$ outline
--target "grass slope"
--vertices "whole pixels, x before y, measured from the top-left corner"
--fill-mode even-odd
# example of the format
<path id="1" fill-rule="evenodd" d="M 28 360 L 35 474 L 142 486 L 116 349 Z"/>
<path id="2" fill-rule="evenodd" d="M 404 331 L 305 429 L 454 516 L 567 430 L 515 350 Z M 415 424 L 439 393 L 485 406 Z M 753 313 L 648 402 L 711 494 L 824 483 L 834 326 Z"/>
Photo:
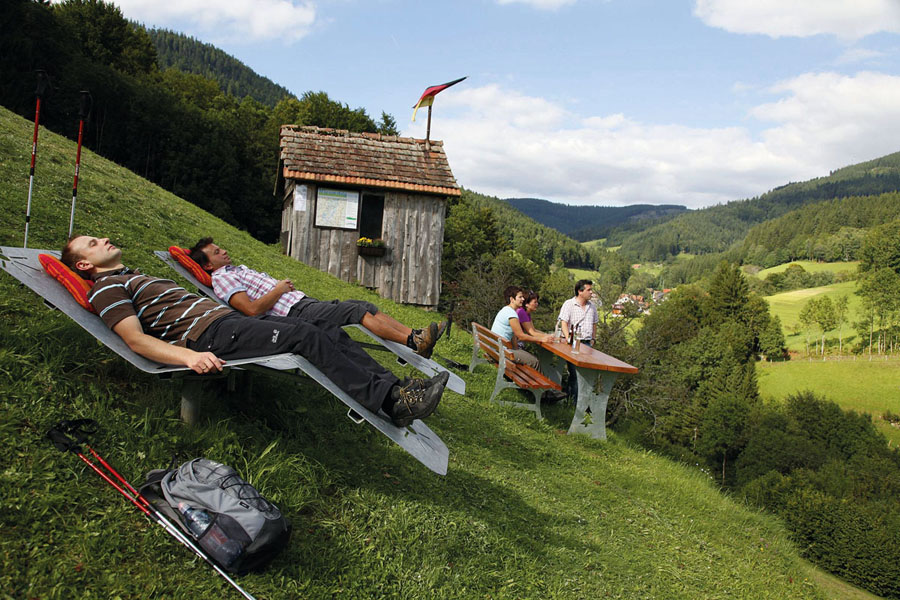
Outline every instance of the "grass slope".
<path id="1" fill-rule="evenodd" d="M 132 481 L 178 457 L 206 456 L 233 465 L 282 508 L 294 522 L 291 546 L 264 572 L 243 577 L 240 584 L 259 598 L 822 598 L 778 521 L 728 499 L 701 472 L 631 447 L 613 435 L 608 443 L 560 434 L 572 414 L 564 407 L 549 407 L 546 421 L 487 403 L 494 373 L 487 365 L 466 376 L 470 390 L 466 398 L 449 393 L 428 423 L 452 449 L 448 476 L 436 477 L 371 428 L 350 423 L 341 404 L 314 386 L 289 387 L 277 380 L 258 378 L 248 399 L 222 389 L 206 403 L 203 423 L 188 429 L 177 417 L 177 392 L 169 383 L 135 371 L 6 275 L 0 277 L 0 430 L 7 449 L 0 456 L 0 598 L 224 598 L 236 595 L 208 569 L 148 522 L 71 455 L 59 454 L 42 436 L 49 425 L 62 418 L 97 417 L 104 430 L 94 445 Z M 112 235 L 123 247 L 128 264 L 171 276 L 149 251 L 212 233 L 236 258 L 293 280 L 318 297 L 366 297 L 412 325 L 425 324 L 434 315 L 383 300 L 366 290 L 305 267 L 88 151 L 83 157 L 78 231 Z M 67 228 L 73 144 L 41 131 L 30 246 L 57 248 Z M 0 108 L 0 244 L 20 246 L 32 125 Z M 436 352 L 466 362 L 469 336 L 457 330 Z"/>

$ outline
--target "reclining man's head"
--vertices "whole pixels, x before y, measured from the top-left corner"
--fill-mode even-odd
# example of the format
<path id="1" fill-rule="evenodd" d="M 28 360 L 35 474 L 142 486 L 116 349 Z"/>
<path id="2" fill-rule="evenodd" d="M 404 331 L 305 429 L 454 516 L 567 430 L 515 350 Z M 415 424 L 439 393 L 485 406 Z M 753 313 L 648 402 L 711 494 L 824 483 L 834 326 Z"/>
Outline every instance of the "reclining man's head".
<path id="1" fill-rule="evenodd" d="M 110 242 L 108 238 L 98 238 L 90 236 L 76 236 L 72 237 L 63 249 L 61 261 L 84 279 L 89 279 L 92 274 L 121 267 L 121 250 Z"/>
<path id="2" fill-rule="evenodd" d="M 212 237 L 206 237 L 198 241 L 190 250 L 190 257 L 206 271 L 213 272 L 222 267 L 232 264 L 227 251 L 215 244 Z"/>

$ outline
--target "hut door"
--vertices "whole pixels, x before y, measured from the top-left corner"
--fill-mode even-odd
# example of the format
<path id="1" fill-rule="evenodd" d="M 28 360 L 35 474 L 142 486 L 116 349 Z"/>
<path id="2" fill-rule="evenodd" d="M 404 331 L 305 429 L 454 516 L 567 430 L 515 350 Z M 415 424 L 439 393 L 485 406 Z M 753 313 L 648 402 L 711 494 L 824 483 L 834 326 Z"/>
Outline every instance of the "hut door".
<path id="1" fill-rule="evenodd" d="M 384 206 L 384 195 L 362 193 L 362 200 L 359 224 L 360 236 L 374 239 L 382 238 L 382 233 Z"/>

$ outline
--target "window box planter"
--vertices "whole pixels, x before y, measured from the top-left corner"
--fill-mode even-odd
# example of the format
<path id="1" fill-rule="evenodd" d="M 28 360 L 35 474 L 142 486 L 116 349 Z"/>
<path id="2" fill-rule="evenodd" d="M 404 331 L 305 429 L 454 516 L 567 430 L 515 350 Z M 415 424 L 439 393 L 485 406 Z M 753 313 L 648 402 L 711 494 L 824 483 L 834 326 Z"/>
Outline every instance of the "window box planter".
<path id="1" fill-rule="evenodd" d="M 358 254 L 362 256 L 374 256 L 378 257 L 383 256 L 386 252 L 386 247 L 382 246 L 357 246 Z"/>

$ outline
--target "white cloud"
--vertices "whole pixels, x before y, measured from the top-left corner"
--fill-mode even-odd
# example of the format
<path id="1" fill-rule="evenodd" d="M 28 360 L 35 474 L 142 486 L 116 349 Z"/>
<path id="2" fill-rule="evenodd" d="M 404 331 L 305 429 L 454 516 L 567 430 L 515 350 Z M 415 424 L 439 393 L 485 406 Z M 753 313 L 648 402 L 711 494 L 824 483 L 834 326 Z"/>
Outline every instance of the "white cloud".
<path id="1" fill-rule="evenodd" d="M 863 72 L 851 77 L 833 73 L 805 74 L 779 84 L 771 91 L 787 95 L 778 101 L 761 105 L 753 109 L 752 116 L 762 121 L 772 121 L 779 125 L 764 132 L 765 144 L 783 153 L 798 156 L 805 156 L 808 162 L 833 168 L 839 167 L 900 150 L 900 77 L 870 72 Z"/>
<path id="2" fill-rule="evenodd" d="M 157 0 L 113 0 L 127 18 L 141 22 L 149 26 L 158 26 L 186 32 L 193 35 L 204 34 L 204 39 L 213 39 L 217 41 L 257 41 L 271 39 L 281 39 L 287 42 L 299 40 L 308 33 L 316 18 L 316 10 L 313 2 L 292 0 L 256 0 L 249 2 L 242 0 L 180 0 L 165 2 Z"/>
<path id="3" fill-rule="evenodd" d="M 805 37 L 820 34 L 832 34 L 844 39 L 855 40 L 877 32 L 900 33 L 900 3 L 896 0 L 695 0 L 694 14 L 709 26 L 720 28 L 735 33 L 767 35 L 771 37 Z"/>
<path id="4" fill-rule="evenodd" d="M 842 65 L 857 63 L 870 61 L 873 59 L 883 58 L 884 53 L 879 51 L 858 47 L 856 48 L 849 48 L 836 59 L 835 64 Z"/>
<path id="5" fill-rule="evenodd" d="M 555 10 L 563 6 L 575 3 L 578 0 L 497 0 L 498 4 L 503 5 L 513 4 L 516 3 L 529 5 L 536 9 L 545 10 Z"/>
<path id="6" fill-rule="evenodd" d="M 746 127 L 704 128 L 640 123 L 621 114 L 581 116 L 542 98 L 531 97 L 494 85 L 442 93 L 435 101 L 432 137 L 442 139 L 458 183 L 479 192 L 504 197 L 529 196 L 574 204 L 625 205 L 637 203 L 683 204 L 693 208 L 755 196 L 778 185 L 827 174 L 829 170 L 900 150 L 900 77 L 863 72 L 854 77 L 831 74 L 807 74 L 782 83 L 770 90 L 781 99 L 755 107 L 749 115 L 771 126 L 756 137 Z M 424 125 L 416 122 L 405 135 L 424 136 Z"/>

